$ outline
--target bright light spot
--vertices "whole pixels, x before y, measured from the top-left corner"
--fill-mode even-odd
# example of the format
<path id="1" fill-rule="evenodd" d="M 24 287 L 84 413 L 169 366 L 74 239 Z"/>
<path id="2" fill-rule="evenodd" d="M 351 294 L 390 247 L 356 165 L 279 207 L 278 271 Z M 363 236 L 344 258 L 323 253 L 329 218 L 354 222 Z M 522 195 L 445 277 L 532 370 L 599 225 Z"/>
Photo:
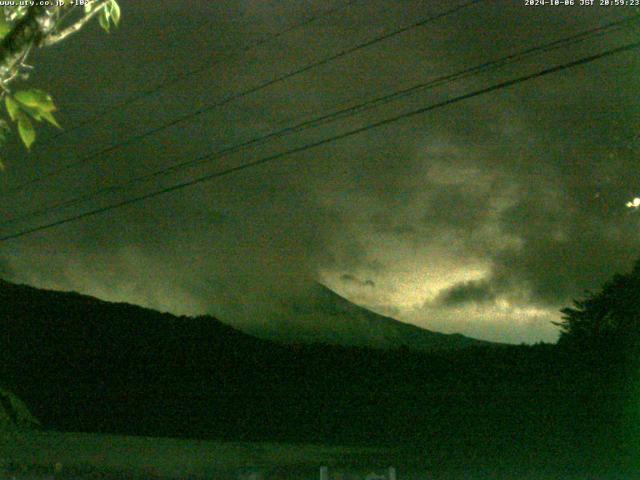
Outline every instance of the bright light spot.
<path id="1" fill-rule="evenodd" d="M 640 199 L 639 197 L 635 197 L 632 201 L 626 203 L 626 207 L 631 208 L 637 209 L 640 208 Z"/>

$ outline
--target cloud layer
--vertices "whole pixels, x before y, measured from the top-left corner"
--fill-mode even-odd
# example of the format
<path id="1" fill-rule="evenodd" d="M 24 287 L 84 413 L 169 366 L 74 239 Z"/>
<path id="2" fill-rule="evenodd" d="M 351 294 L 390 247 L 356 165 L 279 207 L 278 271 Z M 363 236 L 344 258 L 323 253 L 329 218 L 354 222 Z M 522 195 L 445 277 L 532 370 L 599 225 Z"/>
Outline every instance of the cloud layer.
<path id="1" fill-rule="evenodd" d="M 639 253 L 638 217 L 624 205 L 637 194 L 638 122 L 640 103 L 637 98 L 638 55 L 631 52 L 470 100 L 189 189 L 2 245 L 1 274 L 40 286 L 73 289 L 111 299 L 135 302 L 180 313 L 209 313 L 256 322 L 269 321 L 270 306 L 320 280 L 359 303 L 428 328 L 514 342 L 556 339 L 557 310 L 587 288 L 595 288 L 612 273 L 627 270 Z M 1 183 L 7 217 L 221 148 L 362 100 L 605 23 L 623 12 L 604 9 L 530 9 L 489 3 L 436 22 L 246 97 L 70 172 L 17 193 L 10 189 L 28 178 L 171 119 L 364 40 L 383 30 L 426 16 L 425 2 L 360 2 L 231 60 L 224 56 L 244 45 L 329 7 L 325 1 L 278 2 L 276 16 L 273 2 L 159 2 L 123 5 L 123 28 L 106 37 L 94 29 L 37 58 L 36 83 L 47 85 L 60 106 L 64 125 L 87 124 L 21 161 L 12 161 Z M 624 43 L 633 37 L 633 29 L 619 29 L 610 35 L 430 91 L 373 110 L 132 189 L 128 196 L 217 169 L 249 161 L 516 76 Z M 95 122 L 85 119 L 153 83 L 217 61 L 217 65 Z M 444 10 L 451 2 L 430 2 L 429 9 Z M 99 198 L 92 206 L 103 205 L 120 197 Z M 9 158 L 25 157 L 14 144 Z M 167 11 L 175 22 L 167 29 Z"/>

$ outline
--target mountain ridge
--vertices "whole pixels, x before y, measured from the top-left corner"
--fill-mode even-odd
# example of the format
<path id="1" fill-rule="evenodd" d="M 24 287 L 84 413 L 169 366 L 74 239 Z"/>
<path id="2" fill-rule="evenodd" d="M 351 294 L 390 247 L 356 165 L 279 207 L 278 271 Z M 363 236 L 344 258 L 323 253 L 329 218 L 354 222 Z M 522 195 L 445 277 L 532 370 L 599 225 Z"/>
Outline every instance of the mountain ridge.
<path id="1" fill-rule="evenodd" d="M 420 402 L 414 401 L 416 395 L 430 397 L 448 376 L 452 356 L 462 365 L 470 363 L 474 348 L 428 355 L 424 352 L 324 345 L 285 345 L 250 336 L 210 316 L 180 317 L 125 303 L 111 303 L 73 292 L 57 292 L 1 281 L 0 290 L 0 385 L 19 397 L 46 429 L 133 435 L 252 440 L 329 441 L 372 438 L 415 428 L 404 420 L 419 415 Z M 398 416 L 398 407 L 407 413 Z M 371 403 L 370 393 L 375 395 L 375 403 Z M 405 392 L 398 398 L 394 391 Z M 425 380 L 434 383 L 428 389 Z"/>
<path id="2" fill-rule="evenodd" d="M 278 318 L 270 318 L 268 323 L 256 322 L 253 326 L 236 322 L 231 317 L 222 319 L 210 314 L 191 316 L 177 315 L 126 302 L 113 302 L 73 291 L 63 291 L 44 289 L 0 279 L 0 299 L 7 301 L 8 290 L 19 298 L 35 294 L 52 301 L 66 304 L 70 302 L 91 303 L 108 308 L 114 308 L 119 311 L 150 312 L 156 318 L 199 319 L 204 322 L 216 322 L 219 329 L 224 330 L 223 326 L 238 334 L 247 335 L 254 338 L 279 344 L 313 344 L 380 349 L 407 349 L 425 352 L 437 350 L 455 350 L 472 346 L 488 346 L 496 343 L 467 337 L 458 333 L 448 334 L 432 331 L 379 314 L 357 305 L 320 283 L 316 283 L 306 297 L 300 297 L 281 305 L 290 312 Z"/>
<path id="3" fill-rule="evenodd" d="M 286 302 L 282 302 L 277 313 L 271 313 L 270 321 L 266 325 L 235 322 L 232 315 L 222 321 L 254 336 L 281 343 L 318 343 L 330 345 L 378 348 L 385 349 L 406 348 L 418 351 L 454 350 L 471 346 L 489 345 L 497 343 L 467 337 L 458 333 L 447 334 L 433 331 L 380 314 L 352 302 L 321 283 L 316 283 L 305 295 Z"/>

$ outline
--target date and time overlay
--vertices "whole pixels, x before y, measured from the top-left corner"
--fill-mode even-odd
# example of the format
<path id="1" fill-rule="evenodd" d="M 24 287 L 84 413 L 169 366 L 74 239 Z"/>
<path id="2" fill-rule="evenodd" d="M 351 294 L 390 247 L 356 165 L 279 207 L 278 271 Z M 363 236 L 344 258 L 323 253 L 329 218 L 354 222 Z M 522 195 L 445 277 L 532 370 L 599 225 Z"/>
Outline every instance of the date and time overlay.
<path id="1" fill-rule="evenodd" d="M 89 0 L 0 0 L 0 7 L 5 6 L 28 6 L 26 7 L 35 6 L 82 6 L 92 2 Z"/>
<path id="2" fill-rule="evenodd" d="M 552 7 L 560 7 L 579 6 L 586 7 L 599 6 L 640 7 L 640 0 L 521 0 L 522 4 L 529 7 L 541 6 Z M 33 6 L 37 5 L 48 6 L 63 6 L 67 5 L 74 6 L 83 6 L 89 2 L 89 0 L 0 0 L 0 6 Z"/>
<path id="3" fill-rule="evenodd" d="M 559 7 L 568 6 L 580 6 L 584 7 L 603 6 L 609 6 L 613 7 L 617 6 L 622 7 L 640 7 L 640 0 L 522 0 L 525 6 L 555 6 Z"/>

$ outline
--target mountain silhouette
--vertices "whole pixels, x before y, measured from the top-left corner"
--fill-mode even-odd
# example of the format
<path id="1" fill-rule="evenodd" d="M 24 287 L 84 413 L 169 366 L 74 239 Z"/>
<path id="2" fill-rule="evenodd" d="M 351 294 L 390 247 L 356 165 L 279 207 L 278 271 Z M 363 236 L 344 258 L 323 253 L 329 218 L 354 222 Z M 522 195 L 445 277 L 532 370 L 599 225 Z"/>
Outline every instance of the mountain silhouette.
<path id="1" fill-rule="evenodd" d="M 473 346 L 488 345 L 492 343 L 456 334 L 447 334 L 435 332 L 402 322 L 393 318 L 381 315 L 353 303 L 320 283 L 316 283 L 305 295 L 281 303 L 276 313 L 270 313 L 268 322 L 238 322 L 231 316 L 223 321 L 249 334 L 276 342 L 309 344 L 316 343 L 331 345 L 365 347 L 383 349 L 405 348 L 418 351 L 456 350 Z"/>
<path id="2" fill-rule="evenodd" d="M 307 305 L 298 303 L 295 310 L 304 320 L 322 312 L 329 325 L 336 325 L 334 336 L 308 336 L 311 346 L 297 339 L 294 346 L 253 337 L 210 316 L 180 317 L 125 303 L 113 303 L 72 292 L 58 292 L 0 281 L 0 384 L 20 397 L 46 428 L 75 431 L 212 438 L 305 440 L 366 438 L 414 429 L 404 418 L 435 419 L 421 407 L 415 398 L 441 396 L 427 385 L 450 376 L 451 355 L 464 352 L 459 361 L 475 369 L 472 348 L 434 350 L 428 359 L 420 352 L 406 348 L 378 349 L 363 346 L 367 340 L 386 347 L 407 345 L 410 339 L 460 339 L 456 336 L 439 335 L 383 317 L 356 306 L 320 285 Z M 362 346 L 328 345 L 329 341 L 358 343 Z"/>

